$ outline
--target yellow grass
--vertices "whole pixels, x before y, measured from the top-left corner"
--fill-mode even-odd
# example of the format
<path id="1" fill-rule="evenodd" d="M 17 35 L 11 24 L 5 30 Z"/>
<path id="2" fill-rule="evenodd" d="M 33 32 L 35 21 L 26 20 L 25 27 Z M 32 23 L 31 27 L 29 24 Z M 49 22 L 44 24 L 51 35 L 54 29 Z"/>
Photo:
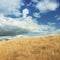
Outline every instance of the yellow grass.
<path id="1" fill-rule="evenodd" d="M 54 35 L 56 36 L 52 36 L 38 37 L 32 37 L 24 38 L 20 38 L 12 40 L 6 41 L 1 41 L 0 44 L 0 60 L 60 60 L 60 35 Z"/>

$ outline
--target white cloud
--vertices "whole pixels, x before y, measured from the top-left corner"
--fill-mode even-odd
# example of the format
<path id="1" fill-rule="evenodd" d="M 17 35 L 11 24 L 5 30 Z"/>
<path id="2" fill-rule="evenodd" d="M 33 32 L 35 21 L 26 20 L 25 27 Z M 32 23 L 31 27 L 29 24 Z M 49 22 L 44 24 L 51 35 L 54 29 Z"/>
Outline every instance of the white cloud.
<path id="1" fill-rule="evenodd" d="M 59 5 L 57 2 L 50 0 L 44 0 L 39 2 L 38 2 L 36 6 L 36 8 L 40 10 L 41 13 L 44 13 L 49 11 L 53 11 L 57 9 Z"/>
<path id="2" fill-rule="evenodd" d="M 28 13 L 29 15 L 29 10 L 27 8 L 23 10 L 23 18 L 26 18 L 27 16 Z"/>
<path id="3" fill-rule="evenodd" d="M 60 29 L 58 29 L 54 32 L 57 34 L 60 34 Z"/>
<path id="4" fill-rule="evenodd" d="M 5 14 L 3 15 L 9 14 L 13 14 L 19 16 L 20 14 L 18 9 L 22 7 L 20 6 L 23 5 L 22 0 L 1 0 L 0 3 L 0 14 Z"/>
<path id="5" fill-rule="evenodd" d="M 18 35 L 26 33 L 36 33 L 40 34 L 38 33 L 43 34 L 49 34 L 53 33 L 56 29 L 54 26 L 47 24 L 49 25 L 47 25 L 40 24 L 40 25 L 35 21 L 36 20 L 31 17 L 32 16 L 28 16 L 25 18 L 18 18 L 20 19 L 16 18 L 16 19 L 4 17 L 3 16 L 1 17 L 0 15 L 0 36 L 7 35 L 7 36 L 14 35 Z"/>
<path id="6" fill-rule="evenodd" d="M 57 29 L 53 31 L 52 34 L 60 34 L 60 29 Z"/>
<path id="7" fill-rule="evenodd" d="M 2 38 L 6 39 L 9 38 L 9 39 L 13 37 L 13 38 L 20 37 L 27 37 L 21 34 L 27 33 L 25 34 L 30 33 L 37 33 L 42 35 L 46 34 L 44 35 L 49 34 L 50 34 L 54 33 L 52 34 L 57 33 L 59 32 L 60 34 L 60 30 L 56 29 L 56 27 L 52 25 L 48 24 L 49 25 L 38 24 L 37 21 L 30 16 L 28 16 L 29 12 L 29 10 L 27 8 L 22 11 L 23 15 L 23 17 L 17 18 L 13 19 L 15 18 L 11 18 L 5 17 L 6 13 L 8 16 L 8 14 L 12 14 L 16 16 L 20 16 L 21 14 L 19 10 L 17 10 L 21 8 L 21 5 L 23 5 L 22 0 L 1 0 L 0 3 L 0 36 L 5 36 L 0 38 L 2 39 Z M 37 2 L 37 0 L 35 1 L 38 3 L 36 7 L 42 12 L 47 12 L 45 11 L 51 10 L 51 11 L 56 9 L 57 8 L 58 4 L 57 6 L 55 5 L 54 4 L 56 3 L 52 4 L 53 3 L 51 2 Z M 34 16 L 36 17 L 40 17 L 39 14 L 40 13 L 35 13 Z M 12 36 L 17 35 L 14 37 Z M 51 8 L 51 5 L 54 5 L 52 6 Z M 41 7 L 40 5 L 41 3 Z M 48 7 L 47 5 L 48 3 Z"/>
<path id="8" fill-rule="evenodd" d="M 41 17 L 39 13 L 34 13 L 33 16 L 37 18 L 40 18 Z"/>
<path id="9" fill-rule="evenodd" d="M 58 29 L 55 26 L 53 26 L 53 24 L 50 23 L 50 24 L 46 25 L 41 24 L 39 25 L 39 24 L 38 25 L 37 22 L 33 20 L 31 16 L 29 16 L 25 18 L 13 19 L 11 18 L 2 17 L 0 16 L 0 40 L 8 40 L 8 39 L 12 39 L 12 38 L 23 38 L 23 37 L 28 37 L 28 34 L 37 34 L 37 35 L 51 35 L 51 34 L 60 34 L 60 29 Z M 25 33 L 25 34 L 24 34 Z M 23 34 L 24 34 L 24 35 Z"/>
<path id="10" fill-rule="evenodd" d="M 3 17 L 0 17 L 0 35 L 7 35 L 11 34 L 9 35 L 21 34 L 25 33 L 38 32 L 39 30 L 37 24 L 35 23 L 34 22 L 31 17 L 28 17 L 24 19 L 23 18 L 19 19 L 15 19 Z"/>

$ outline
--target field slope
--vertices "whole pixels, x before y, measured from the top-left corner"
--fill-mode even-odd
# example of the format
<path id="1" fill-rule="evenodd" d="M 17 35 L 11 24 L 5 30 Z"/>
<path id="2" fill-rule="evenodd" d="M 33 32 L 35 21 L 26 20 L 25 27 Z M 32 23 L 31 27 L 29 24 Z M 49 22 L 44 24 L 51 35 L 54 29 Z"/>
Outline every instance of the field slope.
<path id="1" fill-rule="evenodd" d="M 39 37 L 38 35 L 38 37 L 34 37 L 22 38 L 15 39 L 7 41 L 1 41 L 0 44 L 0 60 L 60 60 L 60 35 L 56 35 L 52 36 L 43 36 Z"/>

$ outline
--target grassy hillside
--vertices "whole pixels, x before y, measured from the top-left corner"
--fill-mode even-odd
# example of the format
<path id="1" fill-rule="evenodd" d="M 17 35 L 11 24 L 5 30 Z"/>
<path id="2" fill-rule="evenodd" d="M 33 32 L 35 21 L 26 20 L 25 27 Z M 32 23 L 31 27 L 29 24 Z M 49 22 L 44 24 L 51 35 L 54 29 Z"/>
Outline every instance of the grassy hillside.
<path id="1" fill-rule="evenodd" d="M 60 35 L 55 35 L 57 36 L 52 36 L 38 37 L 40 36 L 36 37 L 32 37 L 24 38 L 20 38 L 12 40 L 6 41 L 1 41 L 0 44 L 0 60 L 60 60 Z"/>

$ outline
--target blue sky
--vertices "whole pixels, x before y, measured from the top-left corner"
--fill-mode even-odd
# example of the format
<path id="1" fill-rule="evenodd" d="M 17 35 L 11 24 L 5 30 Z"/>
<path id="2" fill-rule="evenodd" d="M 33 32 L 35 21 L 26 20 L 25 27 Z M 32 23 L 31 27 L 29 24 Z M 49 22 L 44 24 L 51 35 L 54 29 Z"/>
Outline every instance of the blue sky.
<path id="1" fill-rule="evenodd" d="M 56 34 L 60 34 L 60 0 L 13 0 L 15 1 L 9 0 L 4 0 L 0 1 L 0 36 L 6 36 L 21 35 L 25 35 L 30 36 L 28 35 L 32 36 L 45 35 Z"/>

